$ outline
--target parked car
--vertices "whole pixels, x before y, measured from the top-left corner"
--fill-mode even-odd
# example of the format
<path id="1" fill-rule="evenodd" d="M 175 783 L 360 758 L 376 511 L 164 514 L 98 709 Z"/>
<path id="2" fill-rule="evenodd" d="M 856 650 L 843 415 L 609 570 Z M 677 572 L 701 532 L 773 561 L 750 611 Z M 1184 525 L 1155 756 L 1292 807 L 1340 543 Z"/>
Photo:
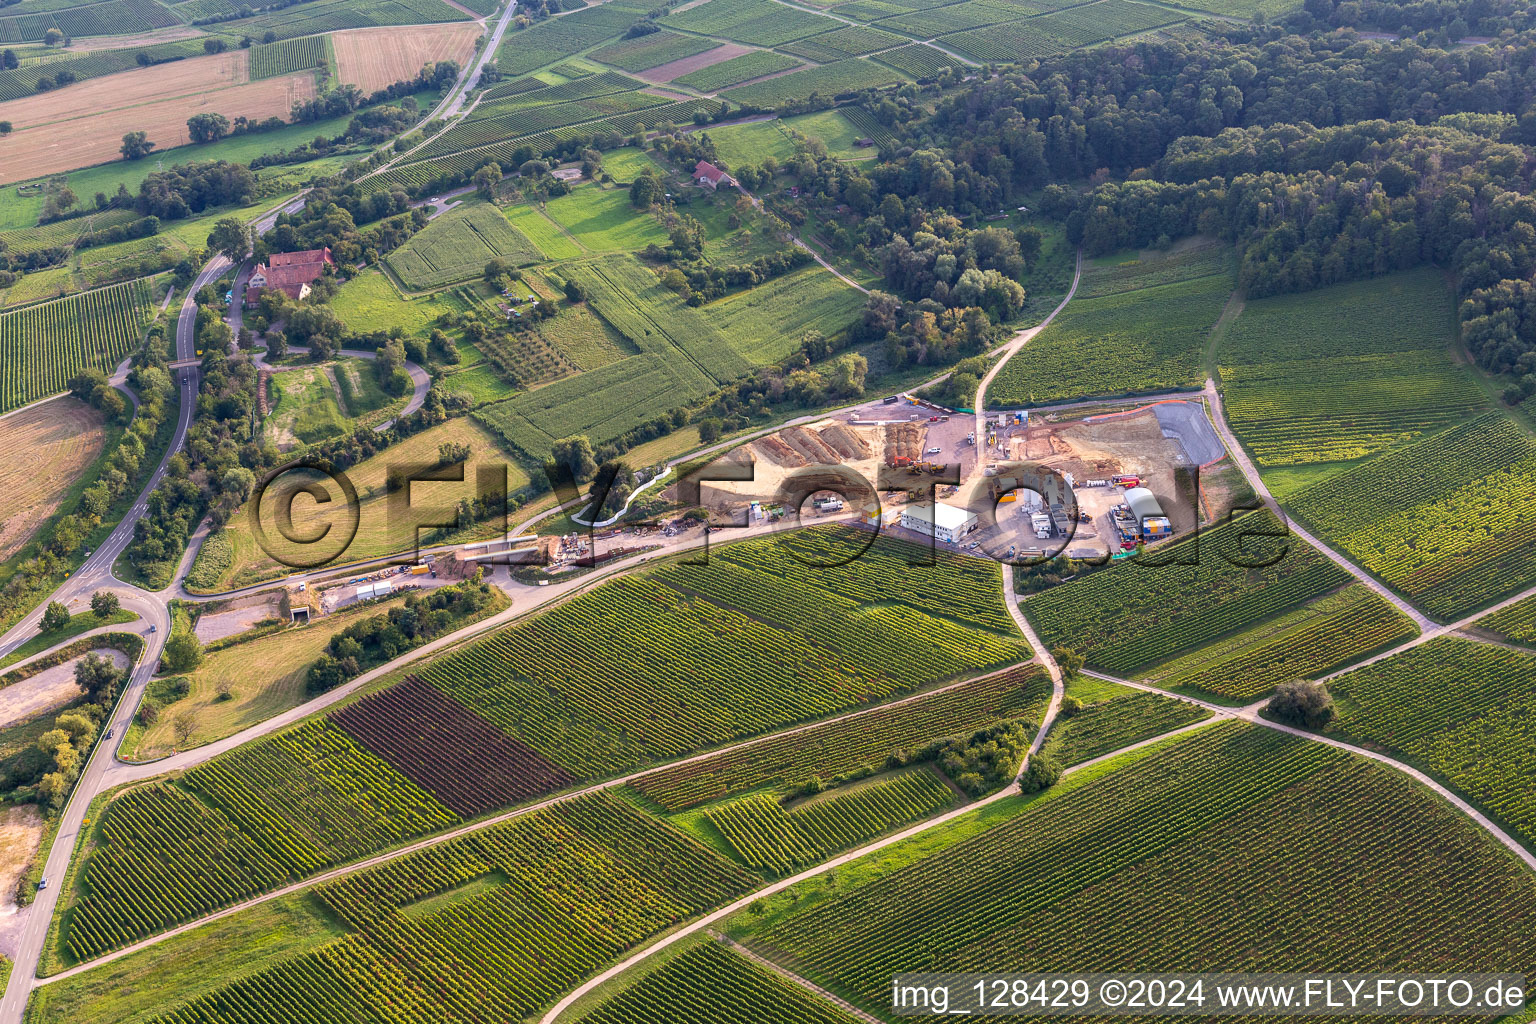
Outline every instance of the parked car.
<path id="1" fill-rule="evenodd" d="M 932 447 L 927 450 L 927 454 L 932 455 L 942 454 L 942 447 Z"/>

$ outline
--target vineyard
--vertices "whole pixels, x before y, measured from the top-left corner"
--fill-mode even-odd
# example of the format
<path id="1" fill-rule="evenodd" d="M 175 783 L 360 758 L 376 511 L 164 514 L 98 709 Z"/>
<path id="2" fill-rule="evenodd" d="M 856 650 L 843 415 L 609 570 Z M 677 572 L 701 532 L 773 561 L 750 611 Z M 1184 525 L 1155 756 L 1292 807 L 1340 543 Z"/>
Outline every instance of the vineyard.
<path id="1" fill-rule="evenodd" d="M 680 353 L 707 376 L 722 384 L 748 373 L 751 367 L 699 313 L 684 305 L 681 299 L 662 285 L 654 274 L 629 256 L 614 256 L 567 266 L 564 272 L 581 283 L 591 309 L 614 329 L 644 351 L 666 356 Z"/>
<path id="2" fill-rule="evenodd" d="M 1052 324 L 1004 366 L 988 396 L 1003 406 L 1072 400 L 1092 396 L 1142 393 L 1199 387 L 1204 378 L 1201 361 L 1206 341 L 1229 296 L 1231 283 L 1223 273 L 1182 282 L 1156 285 L 1072 302 Z"/>
<path id="3" fill-rule="evenodd" d="M 325 33 L 330 31 L 378 26 L 425 24 L 468 20 L 471 16 L 439 0 L 309 0 L 300 7 L 271 11 L 248 18 L 220 23 L 219 32 L 237 38 L 245 34 L 261 39 L 270 31 L 279 40 Z"/>
<path id="4" fill-rule="evenodd" d="M 157 1024 L 255 1024 L 276 1020 L 420 1022 L 445 1019 L 483 1024 L 523 1019 L 600 966 L 644 940 L 745 890 L 753 880 L 669 827 L 605 796 L 596 796 L 561 804 L 493 828 L 445 842 L 321 887 L 320 897 L 355 933 L 209 993 L 156 1018 Z"/>
<path id="5" fill-rule="evenodd" d="M 420 152 L 423 158 L 442 156 L 508 139 L 535 134 L 557 128 L 666 105 L 674 102 L 668 98 L 634 91 L 615 93 L 552 104 L 532 106 L 511 101 L 511 112 L 503 112 L 500 105 L 483 108 L 446 131 L 422 148 Z"/>
<path id="6" fill-rule="evenodd" d="M 1519 643 L 1536 644 L 1536 596 L 1526 598 L 1480 620 L 1476 624 L 1477 629 L 1489 631 Z"/>
<path id="7" fill-rule="evenodd" d="M 1132 560 L 1029 597 L 1021 606 L 1048 646 L 1065 645 L 1080 651 L 1091 666 L 1122 677 L 1216 641 L 1343 586 L 1352 579 L 1343 569 L 1294 537 L 1273 537 L 1270 532 L 1281 528 L 1272 513 L 1264 509 L 1163 549 L 1153 566 Z"/>
<path id="8" fill-rule="evenodd" d="M 897 774 L 890 778 L 825 795 L 787 811 L 776 796 L 763 793 L 708 808 L 703 814 L 747 865 L 781 875 L 826 859 L 829 855 L 852 847 L 905 824 L 949 808 L 954 802 L 954 793 L 931 772 L 920 768 Z"/>
<path id="9" fill-rule="evenodd" d="M 557 789 L 573 781 L 569 775 L 524 745 L 500 732 L 437 690 L 412 676 L 332 714 L 332 720 L 367 748 L 465 819 Z"/>
<path id="10" fill-rule="evenodd" d="M 793 7 L 787 9 L 773 0 L 710 0 L 710 2 L 671 14 L 665 20 L 665 24 L 691 32 L 722 37 L 757 46 L 775 46 L 818 33 L 839 28 L 842 22 Z"/>
<path id="11" fill-rule="evenodd" d="M 217 813 L 168 784 L 155 784 L 128 791 L 108 805 L 97 842 L 83 868 L 83 895 L 69 918 L 67 946 L 74 959 L 86 960 L 174 924 L 192 919 L 288 880 L 289 870 Z"/>
<path id="12" fill-rule="evenodd" d="M 1416 271 L 1312 292 L 1250 301 L 1226 330 L 1219 355 L 1225 406 L 1232 428 L 1262 467 L 1355 459 L 1451 426 L 1487 407 L 1487 399 L 1471 373 L 1454 364 L 1448 350 L 1454 327 L 1447 287 L 1433 271 Z"/>
<path id="13" fill-rule="evenodd" d="M 316 35 L 285 40 L 268 44 L 257 44 L 250 47 L 249 77 L 253 80 L 263 79 L 331 65 L 334 61 L 329 35 Z"/>
<path id="14" fill-rule="evenodd" d="M 1182 700 L 1146 692 L 1132 693 L 1089 705 L 1071 717 L 1058 719 L 1052 729 L 1044 750 L 1066 767 L 1078 764 L 1211 717 L 1210 711 Z"/>
<path id="15" fill-rule="evenodd" d="M 1418 635 L 1415 624 L 1383 598 L 1362 585 L 1352 585 L 1337 593 L 1318 599 L 1297 610 L 1148 671 L 1161 688 L 1214 695 L 1231 700 L 1250 701 L 1264 695 L 1280 683 L 1292 679 L 1318 678 L 1354 661 L 1405 642 Z"/>
<path id="16" fill-rule="evenodd" d="M 1075 47 L 1142 32 L 1185 20 L 1187 16 L 1156 6 L 1124 0 L 1100 0 L 1095 3 L 1071 7 L 1034 19 L 1030 22 L 1044 32 L 1061 39 Z M 1001 32 L 1005 34 L 1018 23 L 1002 27 Z"/>
<path id="17" fill-rule="evenodd" d="M 689 73 L 673 80 L 678 84 L 693 88 L 706 93 L 712 93 L 733 85 L 800 66 L 800 61 L 772 51 L 761 50 L 747 53 Z"/>
<path id="18" fill-rule="evenodd" d="M 853 93 L 863 89 L 898 84 L 904 80 L 900 74 L 889 68 L 862 58 L 854 58 L 806 69 L 768 80 L 730 89 L 722 95 L 738 103 L 771 107 L 788 101 L 806 99 L 814 93 L 834 97 Z"/>
<path id="19" fill-rule="evenodd" d="M 151 314 L 149 290 L 146 282 L 134 281 L 0 314 L 0 413 L 66 390 L 66 382 L 84 368 L 97 368 L 110 375 L 137 344 Z"/>
<path id="20" fill-rule="evenodd" d="M 407 838 L 452 824 L 458 817 L 390 766 L 364 749 L 326 719 L 318 719 L 228 752 L 186 773 L 182 783 L 209 801 L 246 833 L 267 847 L 269 853 L 302 874 L 361 856 Z"/>
<path id="21" fill-rule="evenodd" d="M 180 20 L 165 7 L 153 0 L 107 0 L 101 3 L 85 4 L 58 10 L 0 17 L 0 44 L 42 41 L 47 31 L 56 28 L 68 37 L 144 33 L 181 24 Z"/>
<path id="22" fill-rule="evenodd" d="M 828 63 L 899 46 L 909 42 L 908 38 L 875 28 L 850 25 L 782 46 L 785 52 L 819 63 Z"/>
<path id="23" fill-rule="evenodd" d="M 925 43 L 904 46 L 880 53 L 875 59 L 892 67 L 919 81 L 929 81 L 950 70 L 963 70 L 967 65 L 949 54 Z"/>
<path id="24" fill-rule="evenodd" d="M 629 71 L 636 72 L 708 51 L 718 45 L 712 40 L 691 37 L 663 31 L 620 41 L 592 52 L 591 58 Z"/>
<path id="25" fill-rule="evenodd" d="M 987 26 L 941 37 L 943 44 L 980 61 L 989 62 L 997 61 L 1006 62 L 1021 61 L 1066 52 L 1073 44 L 1049 32 L 1041 18 Z"/>
<path id="26" fill-rule="evenodd" d="M 705 941 L 632 985 L 580 1020 L 585 1024 L 707 1024 L 854 1024 L 855 1018 L 797 985 L 718 944 Z"/>
<path id="27" fill-rule="evenodd" d="M 1410 445 L 1402 446 L 1293 494 L 1287 502 L 1297 516 L 1367 569 L 1409 597 L 1428 614 L 1446 621 L 1529 586 L 1536 578 L 1536 445 L 1512 423 L 1498 414 L 1487 414 Z"/>
<path id="28" fill-rule="evenodd" d="M 869 110 L 862 106 L 845 106 L 838 111 L 863 135 L 867 137 L 883 150 L 896 149 L 897 139 L 887 127 L 879 122 Z"/>
<path id="29" fill-rule="evenodd" d="M 271 886 L 454 823 L 457 816 L 323 718 L 226 753 L 186 773 L 179 789 L 165 784 L 134 791 L 108 806 L 100 832 L 109 841 L 87 857 L 84 888 L 71 917 L 86 926 L 68 931 L 68 948 L 76 959 L 87 959 Z M 126 871 L 145 872 L 141 886 L 95 885 L 91 879 L 119 877 Z M 140 898 L 144 884 L 162 887 L 153 900 Z"/>
<path id="30" fill-rule="evenodd" d="M 389 266 L 410 290 L 424 290 L 479 276 L 489 259 L 499 256 L 518 266 L 539 262 L 543 257 L 529 240 L 508 222 L 496 206 L 485 204 L 468 204 L 438 217 L 386 257 Z"/>
<path id="31" fill-rule="evenodd" d="M 1018 19 L 1029 11 L 1005 2 L 999 3 L 970 1 L 934 7 L 924 10 L 909 10 L 881 20 L 881 27 L 926 39 L 948 33 L 953 33 Z"/>
<path id="32" fill-rule="evenodd" d="M 550 457 L 555 440 L 579 434 L 586 434 L 597 446 L 651 420 L 659 411 L 672 409 L 703 398 L 715 389 L 716 384 L 685 360 L 644 352 L 475 411 L 474 417 L 495 434 L 512 450 L 520 451 L 537 464 Z"/>
<path id="33" fill-rule="evenodd" d="M 644 16 L 644 11 L 620 0 L 612 1 L 561 17 L 544 20 L 521 30 L 506 33 L 496 54 L 497 65 L 504 76 L 520 75 L 567 59 L 598 43 L 621 34 L 639 18 Z"/>
<path id="34" fill-rule="evenodd" d="M 701 579 L 719 579 L 730 569 L 732 581 L 706 595 L 694 592 L 681 564 L 661 573 L 618 579 L 536 618 L 492 635 L 430 664 L 418 674 L 577 777 L 614 774 L 657 760 L 845 710 L 934 681 L 1022 660 L 1028 651 L 1020 641 L 987 628 L 1003 613 L 994 575 L 985 591 L 970 598 L 977 610 L 967 620 L 966 600 L 997 567 L 972 560 L 982 571 L 972 578 L 948 565 L 908 572 L 913 589 L 928 581 L 930 598 L 953 599 L 943 618 L 923 611 L 924 598 L 909 599 L 899 590 L 883 594 L 880 607 L 858 603 L 889 574 L 898 578 L 901 555 L 858 559 L 836 578 L 805 584 L 773 557 L 770 543 L 759 540 L 717 551 Z M 769 568 L 760 575 L 720 560 L 724 555 L 764 558 Z M 808 531 L 827 544 L 849 544 L 853 539 L 830 531 Z M 619 690 L 611 686 L 615 671 L 636 682 Z M 602 658 L 570 656 L 571 651 L 603 651 Z"/>
<path id="35" fill-rule="evenodd" d="M 1529 783 L 1536 760 L 1532 722 L 1536 720 L 1536 656 L 1453 636 L 1445 636 L 1335 679 L 1329 686 L 1341 709 L 1333 730 L 1355 741 L 1392 752 L 1424 768 L 1503 821 L 1528 843 L 1536 839 L 1536 795 Z"/>
<path id="36" fill-rule="evenodd" d="M 1468 970 L 1536 955 L 1536 880 L 1475 825 L 1401 775 L 1311 742 L 1236 723 L 1213 725 L 1162 751 L 1040 803 L 969 839 L 818 902 L 768 927 L 752 941 L 792 969 L 876 1009 L 889 1006 L 890 977 L 919 964 L 926 970 L 1158 970 L 1264 970 L 1429 969 L 1450 948 Z"/>
<path id="37" fill-rule="evenodd" d="M 926 698 L 784 736 L 710 758 L 655 771 L 631 782 L 630 786 L 671 813 L 735 793 L 762 786 L 783 789 L 802 784 L 814 776 L 826 781 L 880 768 L 891 753 L 921 747 L 932 740 L 971 732 L 1005 719 L 1037 720 L 1049 700 L 1049 680 L 1036 665 L 1028 665 L 980 678 Z"/>
<path id="38" fill-rule="evenodd" d="M 521 78 L 495 85 L 484 93 L 483 105 L 501 111 L 570 101 L 632 90 L 644 83 L 619 73 L 610 71 L 552 87 L 536 78 Z"/>

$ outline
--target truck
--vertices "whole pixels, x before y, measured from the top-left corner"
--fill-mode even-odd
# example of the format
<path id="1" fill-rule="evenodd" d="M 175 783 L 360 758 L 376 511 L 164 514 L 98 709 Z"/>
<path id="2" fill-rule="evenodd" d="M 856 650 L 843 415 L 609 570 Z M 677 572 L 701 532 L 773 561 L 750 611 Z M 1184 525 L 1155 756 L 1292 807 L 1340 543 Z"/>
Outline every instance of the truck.
<path id="1" fill-rule="evenodd" d="M 899 399 L 898 396 L 890 396 L 882 399 L 882 404 L 887 405 L 898 403 Z"/>
<path id="2" fill-rule="evenodd" d="M 1130 474 L 1120 475 L 1116 474 L 1110 478 L 1111 484 L 1127 488 L 1132 488 L 1141 486 L 1141 481 L 1139 476 Z"/>
<path id="3" fill-rule="evenodd" d="M 410 567 L 410 575 L 423 575 L 428 573 L 430 567 L 424 563 L 419 563 Z"/>
<path id="4" fill-rule="evenodd" d="M 1049 515 L 1043 512 L 1036 512 L 1031 515 L 1031 524 L 1038 538 L 1043 539 L 1047 538 L 1051 536 L 1051 519 Z"/>

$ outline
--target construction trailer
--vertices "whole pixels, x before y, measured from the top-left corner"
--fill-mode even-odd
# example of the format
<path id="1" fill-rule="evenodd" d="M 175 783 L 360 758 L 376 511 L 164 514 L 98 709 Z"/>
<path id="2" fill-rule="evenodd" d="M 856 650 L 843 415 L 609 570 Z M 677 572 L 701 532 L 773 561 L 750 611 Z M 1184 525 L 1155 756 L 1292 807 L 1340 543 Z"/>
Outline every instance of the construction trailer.
<path id="1" fill-rule="evenodd" d="M 940 502 L 932 504 L 914 504 L 906 506 L 901 515 L 901 525 L 906 529 L 925 535 L 931 534 L 941 541 L 949 543 L 956 543 L 978 527 L 978 516 L 970 510 Z"/>
<path id="2" fill-rule="evenodd" d="M 1170 519 L 1166 515 L 1155 495 L 1147 487 L 1129 487 L 1125 493 L 1126 503 L 1140 529 L 1142 537 L 1148 540 L 1156 540 L 1171 536 L 1173 532 Z"/>

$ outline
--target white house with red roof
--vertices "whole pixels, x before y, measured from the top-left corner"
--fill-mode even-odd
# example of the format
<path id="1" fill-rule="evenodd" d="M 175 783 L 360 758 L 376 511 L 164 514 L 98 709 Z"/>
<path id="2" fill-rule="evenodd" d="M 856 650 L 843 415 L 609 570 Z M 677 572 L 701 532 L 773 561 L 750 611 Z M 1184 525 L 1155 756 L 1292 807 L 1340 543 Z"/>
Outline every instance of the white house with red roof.
<path id="1" fill-rule="evenodd" d="M 255 305 L 265 288 L 276 288 L 295 300 L 301 300 L 309 294 L 311 284 L 322 275 L 327 265 L 335 266 L 329 247 L 319 249 L 288 253 L 277 253 L 270 256 L 267 262 L 257 265 L 248 281 L 244 299 L 246 307 Z"/>
<path id="2" fill-rule="evenodd" d="M 707 161 L 700 160 L 697 164 L 694 171 L 694 180 L 701 186 L 714 190 L 723 184 L 727 186 L 733 186 L 737 183 L 729 174 Z"/>

